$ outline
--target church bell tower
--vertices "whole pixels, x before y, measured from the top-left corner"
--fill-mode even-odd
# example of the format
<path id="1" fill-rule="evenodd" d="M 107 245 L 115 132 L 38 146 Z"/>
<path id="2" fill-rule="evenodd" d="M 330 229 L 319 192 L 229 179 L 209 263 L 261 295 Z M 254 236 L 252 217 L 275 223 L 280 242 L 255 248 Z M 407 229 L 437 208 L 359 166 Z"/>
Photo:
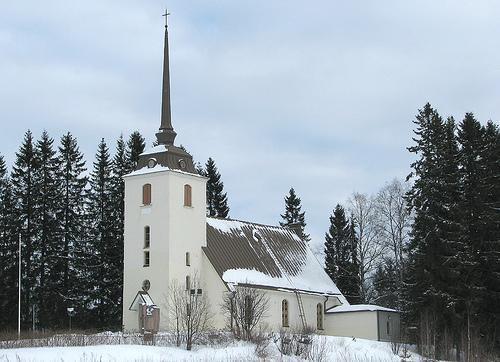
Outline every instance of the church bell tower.
<path id="1" fill-rule="evenodd" d="M 123 328 L 127 331 L 141 331 L 140 312 L 149 304 L 160 310 L 159 329 L 164 330 L 169 328 L 167 308 L 169 289 L 175 284 L 183 286 L 188 290 L 190 281 L 196 275 L 200 275 L 202 264 L 202 247 L 206 245 L 206 178 L 196 172 L 191 155 L 183 149 L 174 144 L 177 133 L 173 129 L 171 115 L 168 27 L 165 23 L 161 117 L 160 126 L 156 136 L 156 145 L 140 155 L 136 170 L 124 177 L 125 183 L 124 267 L 123 308 Z M 164 13 L 165 19 L 169 13 Z"/>

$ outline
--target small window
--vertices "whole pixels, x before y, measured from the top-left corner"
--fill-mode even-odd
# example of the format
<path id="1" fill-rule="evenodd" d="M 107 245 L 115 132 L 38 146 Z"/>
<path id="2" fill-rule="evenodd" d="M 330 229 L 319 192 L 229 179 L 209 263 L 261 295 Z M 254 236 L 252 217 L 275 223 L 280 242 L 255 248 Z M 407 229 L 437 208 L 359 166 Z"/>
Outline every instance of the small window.
<path id="1" fill-rule="evenodd" d="M 191 305 L 192 304 L 188 303 L 186 305 L 186 310 L 187 316 L 191 316 Z"/>
<path id="2" fill-rule="evenodd" d="M 185 186 L 184 184 L 184 206 L 192 207 L 192 189 L 190 185 L 186 184 Z"/>
<path id="3" fill-rule="evenodd" d="M 148 251 L 144 251 L 144 267 L 149 267 L 150 263 L 150 252 Z"/>
<path id="4" fill-rule="evenodd" d="M 186 290 L 190 291 L 188 290 L 192 289 L 190 287 L 191 285 L 190 280 L 190 276 L 186 276 L 185 280 L 186 284 Z"/>
<path id="5" fill-rule="evenodd" d="M 319 330 L 323 330 L 323 305 L 320 303 L 318 303 L 317 306 L 317 329 Z"/>
<path id="6" fill-rule="evenodd" d="M 185 259 L 186 266 L 190 266 L 190 253 L 188 252 L 186 252 Z"/>
<path id="7" fill-rule="evenodd" d="M 285 298 L 282 302 L 282 326 L 285 327 L 289 327 L 289 319 L 288 306 L 288 302 Z"/>
<path id="8" fill-rule="evenodd" d="M 145 226 L 144 231 L 144 248 L 149 248 L 150 246 L 150 228 L 149 226 Z"/>
<path id="9" fill-rule="evenodd" d="M 151 203 L 151 184 L 147 184 L 143 185 L 143 205 L 150 205 Z"/>

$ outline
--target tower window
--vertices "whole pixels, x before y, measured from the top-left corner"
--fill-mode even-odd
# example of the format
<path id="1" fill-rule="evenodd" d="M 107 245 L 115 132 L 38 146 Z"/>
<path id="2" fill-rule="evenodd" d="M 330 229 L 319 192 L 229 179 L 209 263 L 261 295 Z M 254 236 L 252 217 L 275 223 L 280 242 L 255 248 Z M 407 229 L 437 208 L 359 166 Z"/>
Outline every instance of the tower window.
<path id="1" fill-rule="evenodd" d="M 323 330 L 323 305 L 320 303 L 318 303 L 317 306 L 317 329 L 319 330 Z"/>
<path id="2" fill-rule="evenodd" d="M 184 186 L 184 206 L 192 207 L 192 189 L 190 185 L 186 184 Z"/>
<path id="3" fill-rule="evenodd" d="M 142 186 L 144 187 L 143 188 L 142 201 L 143 205 L 150 205 L 151 203 L 151 184 L 146 184 Z"/>
<path id="4" fill-rule="evenodd" d="M 142 266 L 147 267 L 149 267 L 150 263 L 150 252 L 148 251 L 144 251 L 144 265 Z"/>
<path id="5" fill-rule="evenodd" d="M 288 302 L 285 298 L 283 301 L 282 299 L 282 326 L 285 327 L 289 327 L 289 319 L 288 306 Z"/>
<path id="6" fill-rule="evenodd" d="M 144 248 L 149 248 L 150 246 L 150 228 L 149 226 L 145 226 L 144 229 Z"/>
<path id="7" fill-rule="evenodd" d="M 185 258 L 186 266 L 190 266 L 190 253 L 188 252 L 186 252 Z"/>
<path id="8" fill-rule="evenodd" d="M 186 276 L 185 280 L 186 284 L 186 290 L 188 290 L 189 292 L 191 284 L 190 281 L 190 276 Z"/>

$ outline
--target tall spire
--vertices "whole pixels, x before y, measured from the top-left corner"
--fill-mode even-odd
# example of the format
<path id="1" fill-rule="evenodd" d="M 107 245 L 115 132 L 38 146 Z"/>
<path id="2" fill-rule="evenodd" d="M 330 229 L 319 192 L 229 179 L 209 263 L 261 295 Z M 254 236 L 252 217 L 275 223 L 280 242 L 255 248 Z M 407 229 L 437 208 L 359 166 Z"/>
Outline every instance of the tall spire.
<path id="1" fill-rule="evenodd" d="M 171 122 L 171 114 L 170 91 L 169 64 L 168 30 L 168 23 L 167 19 L 169 14 L 166 9 L 164 16 L 165 16 L 165 29 L 164 52 L 163 74 L 162 97 L 161 123 L 160 126 L 159 131 L 156 135 L 159 144 L 169 145 L 173 145 L 176 136 L 176 132 L 173 129 Z"/>

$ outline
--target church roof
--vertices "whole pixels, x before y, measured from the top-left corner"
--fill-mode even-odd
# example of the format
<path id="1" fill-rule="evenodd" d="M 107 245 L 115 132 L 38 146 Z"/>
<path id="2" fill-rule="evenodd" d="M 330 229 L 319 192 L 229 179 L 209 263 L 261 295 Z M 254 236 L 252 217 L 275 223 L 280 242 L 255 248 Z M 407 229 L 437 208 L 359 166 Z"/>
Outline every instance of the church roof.
<path id="1" fill-rule="evenodd" d="M 216 271 L 226 284 L 250 285 L 281 290 L 306 292 L 327 295 L 337 295 L 343 303 L 347 303 L 339 290 L 324 270 L 305 241 L 289 228 L 265 225 L 242 221 L 227 219 L 207 218 L 207 246 L 203 248 L 204 252 Z"/>

